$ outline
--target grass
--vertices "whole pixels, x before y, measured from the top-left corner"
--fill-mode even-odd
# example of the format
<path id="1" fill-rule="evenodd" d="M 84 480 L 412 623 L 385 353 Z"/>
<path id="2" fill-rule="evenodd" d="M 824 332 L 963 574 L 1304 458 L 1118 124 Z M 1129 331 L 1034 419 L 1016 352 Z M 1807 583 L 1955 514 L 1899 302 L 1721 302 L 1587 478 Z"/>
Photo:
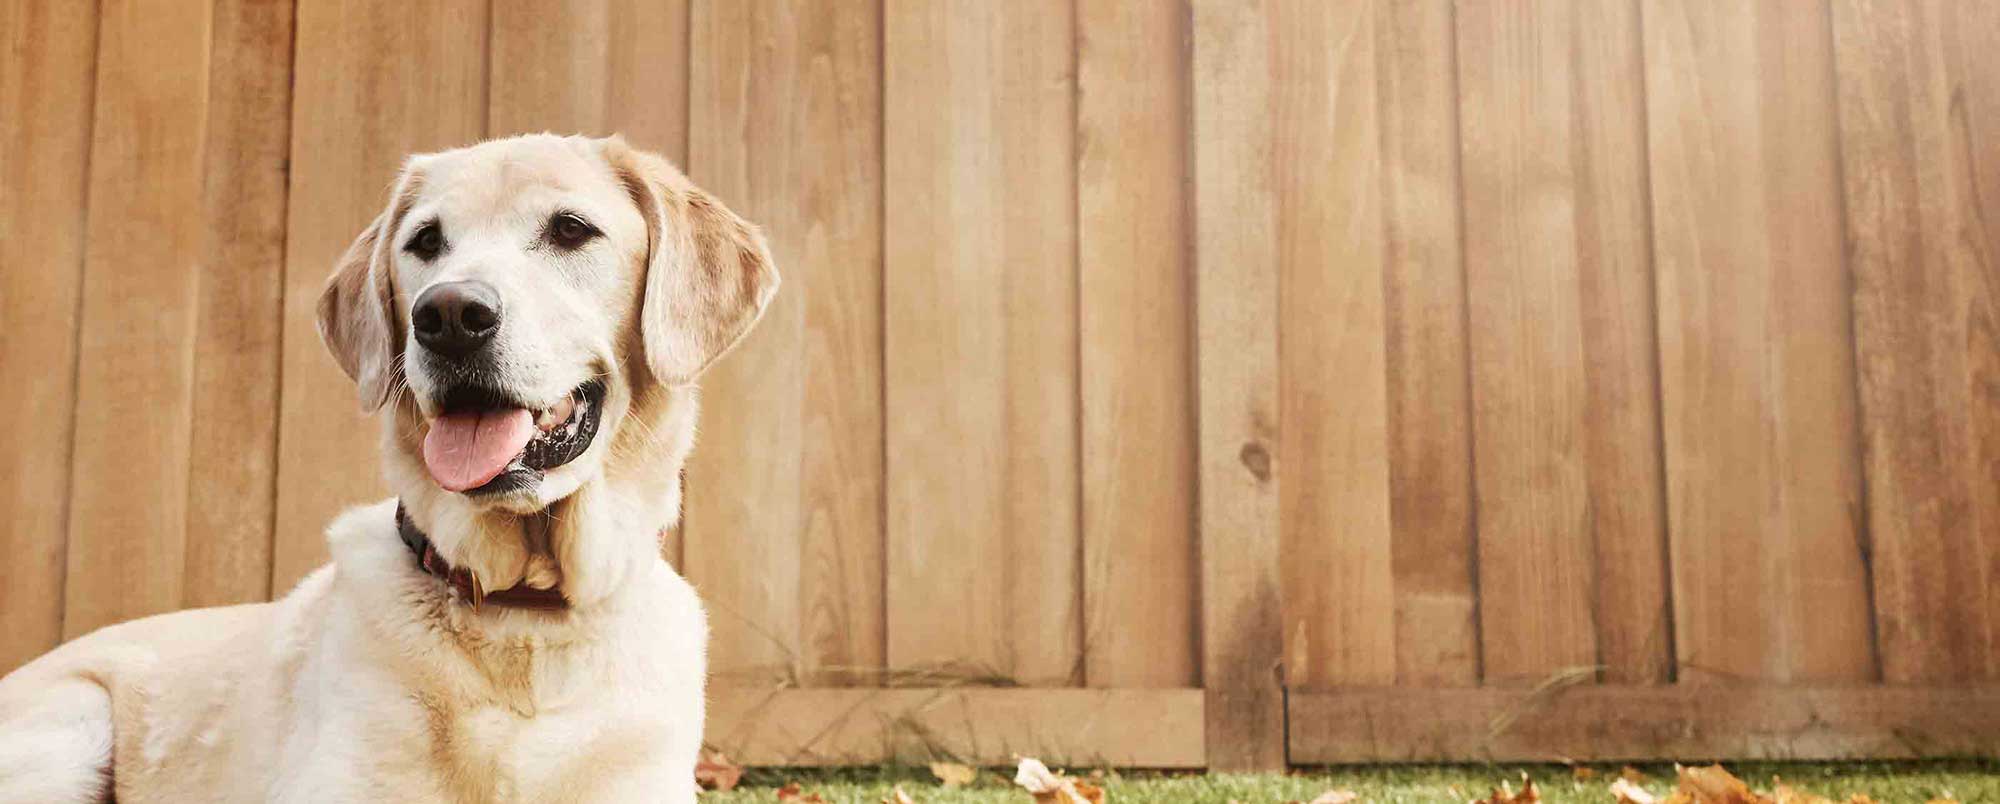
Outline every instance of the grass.
<path id="1" fill-rule="evenodd" d="M 1581 780 L 1571 767 L 1559 765 L 1428 765 L 1332 768 L 1286 774 L 1218 775 L 1113 772 L 1093 781 L 1107 789 L 1107 803 L 1206 804 L 1306 801 L 1329 789 L 1353 790 L 1365 802 L 1464 802 L 1481 797 L 1505 779 L 1517 788 L 1524 772 L 1537 782 L 1545 802 L 1612 802 L 1606 787 L 1618 774 L 1619 766 L 1589 766 L 1595 777 Z M 1755 789 L 1769 793 L 1774 776 L 1799 789 L 1842 800 L 1854 793 L 1865 793 L 1884 804 L 1948 798 L 1966 802 L 2000 802 L 2000 762 L 1981 760 L 1847 763 L 1741 763 L 1728 766 Z M 886 767 L 836 770 L 751 770 L 735 792 L 702 794 L 703 804 L 732 804 L 775 801 L 775 788 L 792 781 L 832 802 L 876 804 L 898 784 L 920 804 L 1021 804 L 1031 799 L 1008 783 L 1012 769 L 987 769 L 973 787 L 942 789 L 924 768 Z M 1672 786 L 1672 765 L 1641 765 L 1648 790 L 1664 795 Z"/>

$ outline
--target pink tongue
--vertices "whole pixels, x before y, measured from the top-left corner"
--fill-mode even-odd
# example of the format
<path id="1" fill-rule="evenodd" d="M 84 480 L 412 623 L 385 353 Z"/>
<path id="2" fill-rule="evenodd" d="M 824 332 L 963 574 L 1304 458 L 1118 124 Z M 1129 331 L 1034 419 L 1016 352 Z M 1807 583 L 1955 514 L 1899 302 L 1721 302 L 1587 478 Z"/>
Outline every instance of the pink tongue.
<path id="1" fill-rule="evenodd" d="M 536 431 L 532 415 L 525 409 L 515 409 L 477 413 L 459 413 L 442 416 L 432 422 L 424 443 L 424 458 L 429 472 L 438 485 L 447 491 L 460 492 L 479 487 L 500 474 L 523 450 Z"/>

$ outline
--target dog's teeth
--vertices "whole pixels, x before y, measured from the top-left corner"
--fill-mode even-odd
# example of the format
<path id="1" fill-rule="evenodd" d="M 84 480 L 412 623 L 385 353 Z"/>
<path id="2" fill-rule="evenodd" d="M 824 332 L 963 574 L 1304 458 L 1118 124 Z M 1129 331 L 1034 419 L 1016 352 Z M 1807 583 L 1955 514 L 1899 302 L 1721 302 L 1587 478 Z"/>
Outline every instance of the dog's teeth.
<path id="1" fill-rule="evenodd" d="M 575 401 L 571 398 L 566 398 L 553 407 L 543 410 L 537 417 L 537 427 L 544 432 L 550 431 L 567 422 L 575 412 Z"/>

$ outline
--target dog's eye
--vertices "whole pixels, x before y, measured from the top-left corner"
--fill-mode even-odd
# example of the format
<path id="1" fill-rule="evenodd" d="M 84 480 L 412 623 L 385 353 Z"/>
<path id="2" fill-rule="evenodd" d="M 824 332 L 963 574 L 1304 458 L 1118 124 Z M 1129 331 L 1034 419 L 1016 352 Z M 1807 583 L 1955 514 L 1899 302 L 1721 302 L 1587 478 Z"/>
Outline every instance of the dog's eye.
<path id="1" fill-rule="evenodd" d="M 598 230 L 582 217 L 574 213 L 563 212 L 557 214 L 550 219 L 547 230 L 548 238 L 559 247 L 566 249 L 577 249 L 599 234 Z"/>
<path id="2" fill-rule="evenodd" d="M 440 224 L 435 221 L 429 221 L 420 226 L 405 245 L 404 250 L 427 262 L 435 259 L 445 247 L 445 241 Z"/>

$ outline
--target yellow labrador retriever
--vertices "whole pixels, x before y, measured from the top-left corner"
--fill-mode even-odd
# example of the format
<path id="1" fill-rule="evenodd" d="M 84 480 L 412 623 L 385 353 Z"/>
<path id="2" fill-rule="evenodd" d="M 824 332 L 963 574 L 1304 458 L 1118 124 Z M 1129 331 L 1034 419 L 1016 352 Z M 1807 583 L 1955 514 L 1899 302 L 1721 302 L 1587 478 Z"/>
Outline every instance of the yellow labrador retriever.
<path id="1" fill-rule="evenodd" d="M 0 680 L 0 802 L 425 801 L 694 801 L 693 772 L 704 714 L 706 619 L 693 590 L 658 557 L 658 534 L 678 518 L 681 468 L 692 444 L 697 404 L 693 381 L 753 325 L 780 283 L 761 235 L 661 159 L 612 140 L 535 135 L 410 159 L 382 213 L 356 240 L 338 265 L 318 306 L 320 333 L 370 411 L 380 410 L 383 468 L 397 498 L 346 512 L 326 532 L 333 559 L 278 602 L 168 614 L 110 627 L 72 642 Z"/>

